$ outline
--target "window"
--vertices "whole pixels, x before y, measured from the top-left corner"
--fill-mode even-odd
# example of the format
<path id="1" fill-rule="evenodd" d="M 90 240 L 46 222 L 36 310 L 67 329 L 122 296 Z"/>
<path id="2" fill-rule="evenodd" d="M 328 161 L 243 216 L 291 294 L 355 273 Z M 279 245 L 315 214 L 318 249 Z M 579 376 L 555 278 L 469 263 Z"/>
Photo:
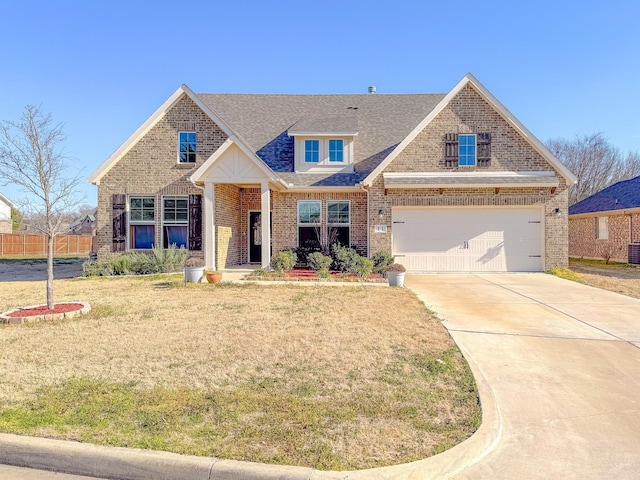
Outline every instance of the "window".
<path id="1" fill-rule="evenodd" d="M 350 245 L 350 201 L 327 201 L 327 233 L 329 241 L 332 244 L 336 242 L 346 246 Z"/>
<path id="2" fill-rule="evenodd" d="M 339 139 L 330 139 L 329 142 L 329 162 L 343 162 L 343 140 Z"/>
<path id="3" fill-rule="evenodd" d="M 298 201 L 298 246 L 314 248 L 319 247 L 319 240 L 318 235 L 320 230 L 321 220 L 321 201 Z"/>
<path id="4" fill-rule="evenodd" d="M 196 163 L 196 132 L 179 132 L 179 163 Z"/>
<path id="5" fill-rule="evenodd" d="M 129 197 L 129 245 L 131 249 L 150 249 L 153 247 L 155 238 L 155 197 Z"/>
<path id="6" fill-rule="evenodd" d="M 305 162 L 310 163 L 319 163 L 319 140 L 305 140 Z"/>
<path id="7" fill-rule="evenodd" d="M 608 217 L 597 217 L 597 228 L 596 232 L 597 236 L 597 239 L 606 240 L 608 239 Z"/>
<path id="8" fill-rule="evenodd" d="M 476 166 L 476 134 L 465 135 L 467 134 L 460 134 L 458 139 L 459 143 L 458 148 L 459 166 Z"/>
<path id="9" fill-rule="evenodd" d="M 188 248 L 188 196 L 168 196 L 163 198 L 163 247 L 167 248 L 174 243 L 177 248 L 183 247 Z"/>
<path id="10" fill-rule="evenodd" d="M 470 134 L 447 133 L 444 137 L 444 163 L 445 167 L 471 166 L 484 167 L 489 167 L 491 164 L 491 133 L 485 131 L 484 133 Z"/>

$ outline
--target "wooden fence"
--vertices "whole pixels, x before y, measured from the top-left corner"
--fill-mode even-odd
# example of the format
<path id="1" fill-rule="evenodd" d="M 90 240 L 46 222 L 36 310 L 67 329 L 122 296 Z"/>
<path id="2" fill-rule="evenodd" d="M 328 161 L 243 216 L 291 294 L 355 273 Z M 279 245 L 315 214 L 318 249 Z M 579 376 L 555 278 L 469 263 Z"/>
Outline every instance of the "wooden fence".
<path id="1" fill-rule="evenodd" d="M 0 257 L 12 255 L 47 255 L 47 237 L 44 235 L 22 234 L 0 234 Z M 55 237 L 54 246 L 54 254 L 87 254 L 94 250 L 93 245 L 95 237 L 90 235 L 60 235 Z"/>

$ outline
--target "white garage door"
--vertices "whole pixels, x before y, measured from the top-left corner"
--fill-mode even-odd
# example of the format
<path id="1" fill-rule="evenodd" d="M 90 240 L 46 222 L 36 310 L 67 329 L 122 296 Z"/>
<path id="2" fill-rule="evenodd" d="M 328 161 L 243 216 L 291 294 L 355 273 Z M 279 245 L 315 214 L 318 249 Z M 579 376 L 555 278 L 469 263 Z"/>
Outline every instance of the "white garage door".
<path id="1" fill-rule="evenodd" d="M 451 208 L 393 207 L 393 252 L 397 262 L 403 264 L 408 271 L 463 272 L 522 272 L 543 270 L 543 228 L 540 208 Z"/>

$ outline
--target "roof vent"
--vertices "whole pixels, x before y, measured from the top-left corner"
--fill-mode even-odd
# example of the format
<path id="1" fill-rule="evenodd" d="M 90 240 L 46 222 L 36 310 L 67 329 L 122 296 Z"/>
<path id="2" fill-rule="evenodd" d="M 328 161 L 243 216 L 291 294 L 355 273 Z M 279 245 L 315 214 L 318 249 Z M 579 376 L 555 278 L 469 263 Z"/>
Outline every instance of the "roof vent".
<path id="1" fill-rule="evenodd" d="M 376 87 L 374 86 L 369 86 L 368 89 L 368 93 L 371 94 L 375 94 L 376 92 Z"/>

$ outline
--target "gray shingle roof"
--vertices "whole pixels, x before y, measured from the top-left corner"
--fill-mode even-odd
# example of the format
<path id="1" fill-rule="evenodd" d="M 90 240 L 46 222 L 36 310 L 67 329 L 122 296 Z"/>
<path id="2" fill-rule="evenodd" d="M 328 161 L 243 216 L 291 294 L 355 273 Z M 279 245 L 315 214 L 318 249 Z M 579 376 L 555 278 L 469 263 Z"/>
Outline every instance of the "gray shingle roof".
<path id="1" fill-rule="evenodd" d="M 297 186 L 345 186 L 354 185 L 365 178 L 426 116 L 444 98 L 445 94 L 392 94 L 324 95 L 272 95 L 250 94 L 198 94 L 199 98 L 210 108 L 273 170 L 287 182 Z M 294 139 L 288 135 L 289 128 L 321 128 L 329 132 L 331 118 L 339 118 L 337 129 L 357 127 L 358 134 L 354 139 L 354 174 L 322 174 L 294 173 Z"/>
<path id="2" fill-rule="evenodd" d="M 640 208 L 640 176 L 631 179 L 619 182 L 606 188 L 587 198 L 573 205 L 569 209 L 569 214 L 571 215 L 613 210 L 618 210 L 636 208 Z"/>

